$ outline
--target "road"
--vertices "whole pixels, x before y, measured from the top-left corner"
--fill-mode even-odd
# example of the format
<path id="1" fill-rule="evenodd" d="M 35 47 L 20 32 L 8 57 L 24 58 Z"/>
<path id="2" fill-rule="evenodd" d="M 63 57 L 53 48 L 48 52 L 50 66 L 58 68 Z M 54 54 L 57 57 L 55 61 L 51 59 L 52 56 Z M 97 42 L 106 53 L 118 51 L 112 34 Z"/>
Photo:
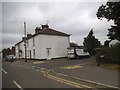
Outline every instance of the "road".
<path id="1" fill-rule="evenodd" d="M 2 76 L 3 80 L 3 84 L 2 84 L 3 86 L 1 87 L 6 88 L 19 88 L 15 83 L 15 82 L 23 88 L 62 88 L 60 87 L 67 88 L 72 88 L 71 86 L 58 82 L 54 80 L 52 80 L 44 76 L 42 72 L 38 72 L 36 69 L 32 69 L 32 67 L 30 68 L 20 67 L 9 64 L 11 63 L 6 62 L 4 63 L 3 64 L 3 68 L 7 73 L 8 74 L 4 73 L 3 74 L 3 78 Z"/>
<path id="2" fill-rule="evenodd" d="M 2 79 L 3 83 L 2 81 L 2 87 L 5 88 L 75 88 L 75 87 L 68 84 L 65 84 L 63 81 L 62 83 L 53 79 L 50 78 L 44 75 L 43 69 L 51 69 L 67 65 L 75 64 L 79 62 L 79 63 L 82 62 L 78 60 L 71 60 L 70 62 L 67 60 L 66 60 L 63 62 L 64 59 L 55 59 L 57 60 L 45 61 L 44 63 L 38 64 L 23 65 L 22 63 L 16 63 L 6 62 L 4 61 L 2 65 L 2 72 L 3 70 L 2 77 L 3 75 Z M 83 62 L 84 63 L 88 61 L 86 61 L 81 61 Z"/>
<path id="3" fill-rule="evenodd" d="M 86 59 L 72 60 L 66 59 L 68 58 L 58 59 L 41 61 L 37 61 L 31 60 L 26 63 L 22 60 L 19 60 L 15 62 L 9 62 L 3 61 L 2 66 L 2 84 L 2 88 L 18 88 L 19 90 L 23 90 L 27 88 L 82 88 L 86 89 L 93 88 L 94 85 L 80 81 L 76 80 L 75 79 L 62 76 L 62 78 L 59 73 L 58 75 L 51 72 L 51 70 L 55 70 L 62 67 L 74 65 L 86 65 L 92 63 L 94 59 L 94 57 L 93 57 Z M 102 86 L 97 85 L 100 87 Z"/>

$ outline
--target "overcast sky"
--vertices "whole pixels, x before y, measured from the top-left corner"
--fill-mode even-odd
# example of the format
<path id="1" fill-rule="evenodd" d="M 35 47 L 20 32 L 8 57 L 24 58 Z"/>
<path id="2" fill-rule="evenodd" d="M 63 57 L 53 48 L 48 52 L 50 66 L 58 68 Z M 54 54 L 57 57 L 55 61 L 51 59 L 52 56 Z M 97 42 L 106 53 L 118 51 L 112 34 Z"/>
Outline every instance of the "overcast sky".
<path id="1" fill-rule="evenodd" d="M 80 45 L 84 44 L 83 43 L 84 37 L 86 37 L 90 30 L 93 28 L 94 32 L 94 36 L 100 40 L 102 44 L 107 38 L 106 33 L 107 35 L 108 31 L 107 29 L 114 23 L 112 22 L 107 22 L 107 20 L 106 19 L 100 20 L 97 19 L 96 13 L 98 9 L 101 4 L 105 4 L 107 2 L 2 2 L 2 21 L 0 17 L 0 23 L 2 23 L 2 30 L 0 33 L 1 34 L 2 32 L 2 44 L 0 41 L 0 45 L 4 48 L 10 47 L 14 45 L 21 40 L 22 36 L 24 36 L 24 32 L 23 23 L 25 20 L 27 23 L 27 32 L 34 34 L 34 29 L 41 24 L 46 24 L 47 20 L 50 27 L 56 30 L 64 32 L 68 34 L 73 34 L 70 36 L 70 40 Z"/>

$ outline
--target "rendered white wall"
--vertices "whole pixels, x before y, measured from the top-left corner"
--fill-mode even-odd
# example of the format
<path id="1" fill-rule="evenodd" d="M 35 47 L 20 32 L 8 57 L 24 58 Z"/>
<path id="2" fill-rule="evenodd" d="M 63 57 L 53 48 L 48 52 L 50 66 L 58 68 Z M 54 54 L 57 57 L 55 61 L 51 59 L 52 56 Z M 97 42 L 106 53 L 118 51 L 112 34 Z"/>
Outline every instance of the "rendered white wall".
<path id="1" fill-rule="evenodd" d="M 25 50 L 24 46 L 24 42 L 22 42 L 18 44 L 15 46 L 15 54 L 17 58 L 24 58 L 25 54 L 24 52 Z M 22 53 L 19 52 L 19 50 L 22 50 Z M 20 55 L 20 56 L 19 57 L 19 55 Z"/>
<path id="2" fill-rule="evenodd" d="M 46 59 L 48 58 L 47 49 L 45 48 L 51 48 L 49 56 L 49 58 L 56 58 L 63 57 L 67 57 L 67 49 L 69 46 L 70 40 L 69 42 L 69 37 L 67 36 L 62 36 L 48 35 L 44 35 L 40 34 L 34 37 L 35 42 L 35 46 L 33 46 L 33 38 L 28 39 L 29 46 L 28 44 L 27 47 L 27 58 L 30 58 L 30 49 L 31 51 L 31 58 L 37 59 Z M 20 50 L 22 50 L 22 57 L 20 58 L 24 58 L 24 50 L 25 52 L 24 47 L 24 42 L 23 42 L 21 43 L 20 44 Z M 35 58 L 33 56 L 33 49 L 35 49 Z M 18 52 L 18 48 L 16 45 L 16 53 Z"/>
<path id="3" fill-rule="evenodd" d="M 60 36 L 46 35 L 39 35 L 35 36 L 35 46 L 33 46 L 33 38 L 29 39 L 29 47 L 27 49 L 28 51 L 31 50 L 31 55 L 33 59 L 33 49 L 35 49 L 35 58 L 38 59 L 46 59 L 47 57 L 47 49 L 45 48 L 51 48 L 50 53 L 49 57 L 50 56 L 52 58 L 66 57 L 67 55 L 67 49 L 69 46 L 69 37 L 64 36 Z"/>

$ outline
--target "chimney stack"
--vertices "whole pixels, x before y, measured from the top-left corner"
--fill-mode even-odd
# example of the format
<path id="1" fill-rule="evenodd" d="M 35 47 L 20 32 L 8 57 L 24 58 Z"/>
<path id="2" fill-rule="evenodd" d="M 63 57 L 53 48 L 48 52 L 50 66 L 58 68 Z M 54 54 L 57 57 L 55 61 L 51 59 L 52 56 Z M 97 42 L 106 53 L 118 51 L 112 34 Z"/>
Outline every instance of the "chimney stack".
<path id="1" fill-rule="evenodd" d="M 25 39 L 25 37 L 22 37 L 23 42 Z"/>
<path id="2" fill-rule="evenodd" d="M 31 33 L 27 33 L 27 37 L 29 37 L 33 35 Z"/>
<path id="3" fill-rule="evenodd" d="M 40 27 L 36 27 L 35 32 L 35 34 L 41 31 L 42 29 Z"/>
<path id="4" fill-rule="evenodd" d="M 46 25 L 41 25 L 41 27 L 36 27 L 35 32 L 35 34 L 40 32 L 42 30 L 49 28 L 48 24 L 46 22 Z"/>
<path id="5" fill-rule="evenodd" d="M 48 24 L 46 22 L 46 25 L 42 25 L 42 29 L 46 29 L 49 28 Z"/>

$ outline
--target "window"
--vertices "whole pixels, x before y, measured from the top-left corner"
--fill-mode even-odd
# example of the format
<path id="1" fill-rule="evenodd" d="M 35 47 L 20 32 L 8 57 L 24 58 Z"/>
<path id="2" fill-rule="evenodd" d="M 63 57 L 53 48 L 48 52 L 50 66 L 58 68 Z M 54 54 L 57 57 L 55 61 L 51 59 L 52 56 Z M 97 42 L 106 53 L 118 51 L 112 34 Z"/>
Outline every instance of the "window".
<path id="1" fill-rule="evenodd" d="M 29 41 L 27 39 L 27 47 L 29 47 Z"/>
<path id="2" fill-rule="evenodd" d="M 27 57 L 29 57 L 29 50 L 27 50 Z"/>
<path id="3" fill-rule="evenodd" d="M 35 58 L 35 49 L 33 49 L 33 58 Z"/>
<path id="4" fill-rule="evenodd" d="M 33 46 L 35 46 L 35 38 L 33 36 Z"/>

